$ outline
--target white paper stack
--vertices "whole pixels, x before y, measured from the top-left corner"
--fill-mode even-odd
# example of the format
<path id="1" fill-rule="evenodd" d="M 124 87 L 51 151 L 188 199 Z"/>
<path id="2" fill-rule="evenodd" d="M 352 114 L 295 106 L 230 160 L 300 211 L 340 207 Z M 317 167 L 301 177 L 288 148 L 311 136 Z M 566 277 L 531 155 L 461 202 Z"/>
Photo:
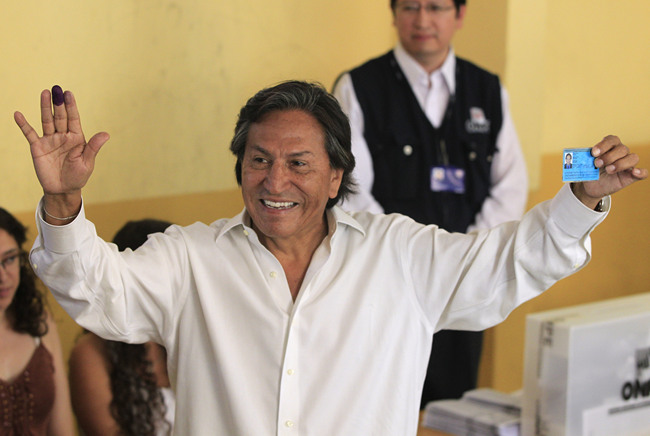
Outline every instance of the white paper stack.
<path id="1" fill-rule="evenodd" d="M 467 392 L 460 400 L 443 400 L 433 401 L 427 404 L 423 421 L 424 426 L 456 435 L 489 436 L 519 436 L 521 407 L 520 398 L 516 395 L 508 394 L 489 389 L 477 389 Z"/>

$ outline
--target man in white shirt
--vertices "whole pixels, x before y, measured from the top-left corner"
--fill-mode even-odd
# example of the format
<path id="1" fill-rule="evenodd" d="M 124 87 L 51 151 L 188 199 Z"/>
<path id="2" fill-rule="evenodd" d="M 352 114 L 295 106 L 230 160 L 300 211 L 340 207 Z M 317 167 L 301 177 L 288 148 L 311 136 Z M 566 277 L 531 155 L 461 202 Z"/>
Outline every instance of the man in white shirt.
<path id="1" fill-rule="evenodd" d="M 36 214 L 38 233 L 29 261 L 65 309 L 81 325 L 102 337 L 129 342 L 155 341 L 167 347 L 170 380 L 177 399 L 174 435 L 416 435 L 419 399 L 429 354 L 431 333 L 442 328 L 479 329 L 501 322 L 513 308 L 585 265 L 590 257 L 590 232 L 607 214 L 593 209 L 609 210 L 610 194 L 648 175 L 647 170 L 635 168 L 638 159 L 615 137 L 607 137 L 592 149 L 603 172 L 599 181 L 566 185 L 553 200 L 537 206 L 519 222 L 468 235 L 452 234 L 401 215 L 347 214 L 334 204 L 353 189 L 350 177 L 353 167 L 349 125 L 336 100 L 321 87 L 303 82 L 286 82 L 259 92 L 241 109 L 230 149 L 237 158 L 236 173 L 246 208 L 234 218 L 167 229 L 164 234 L 156 234 L 135 251 L 119 252 L 116 246 L 99 239 L 83 208 L 81 192 L 92 172 L 97 154 L 109 136 L 99 132 L 86 143 L 73 94 L 58 87 L 41 92 L 42 138 L 17 111 L 14 118 L 30 144 L 34 166 L 44 194 Z"/>
<path id="2" fill-rule="evenodd" d="M 520 219 L 526 206 L 528 183 L 524 158 L 509 110 L 507 94 L 497 76 L 455 55 L 451 43 L 456 31 L 462 27 L 466 11 L 466 0 L 390 0 L 398 41 L 394 49 L 342 75 L 335 85 L 334 93 L 351 120 L 352 147 L 357 163 L 353 176 L 359 185 L 359 193 L 349 197 L 341 206 L 348 210 L 365 210 L 382 213 L 402 213 L 424 224 L 435 224 L 449 231 L 460 232 L 491 228 L 501 223 Z M 432 355 L 423 390 L 421 407 L 431 400 L 460 397 L 465 391 L 476 387 L 482 342 L 482 332 L 444 330 L 434 337 Z"/>

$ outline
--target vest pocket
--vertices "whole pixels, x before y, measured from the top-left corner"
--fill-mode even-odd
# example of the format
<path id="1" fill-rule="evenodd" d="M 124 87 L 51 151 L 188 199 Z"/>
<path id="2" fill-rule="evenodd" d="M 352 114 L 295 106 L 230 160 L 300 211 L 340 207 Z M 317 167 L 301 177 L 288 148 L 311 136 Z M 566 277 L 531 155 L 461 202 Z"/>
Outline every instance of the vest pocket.
<path id="1" fill-rule="evenodd" d="M 422 179 L 422 171 L 420 167 L 422 160 L 420 147 L 414 139 L 408 138 L 399 139 L 391 137 L 391 140 L 378 143 L 372 149 L 374 172 L 373 194 L 385 207 L 393 201 L 413 200 L 418 194 L 418 187 L 427 182 Z"/>

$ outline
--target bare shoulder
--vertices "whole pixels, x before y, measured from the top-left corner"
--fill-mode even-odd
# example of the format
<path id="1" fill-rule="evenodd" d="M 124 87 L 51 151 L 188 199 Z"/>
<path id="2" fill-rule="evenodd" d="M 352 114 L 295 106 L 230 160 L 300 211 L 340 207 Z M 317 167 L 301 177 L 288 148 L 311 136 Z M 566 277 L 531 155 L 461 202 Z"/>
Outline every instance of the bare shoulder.
<path id="1" fill-rule="evenodd" d="M 91 333 L 85 333 L 78 338 L 70 354 L 69 361 L 69 377 L 72 405 L 80 427 L 85 435 L 119 435 L 119 427 L 112 416 L 110 410 L 110 406 L 112 399 L 112 393 L 110 381 L 110 366 L 108 362 L 106 342 L 101 338 Z"/>
<path id="2" fill-rule="evenodd" d="M 70 354 L 69 363 L 71 371 L 74 367 L 78 369 L 80 366 L 102 368 L 103 370 L 107 370 L 108 366 L 106 343 L 103 339 L 92 333 L 88 332 L 81 335 L 77 340 Z"/>

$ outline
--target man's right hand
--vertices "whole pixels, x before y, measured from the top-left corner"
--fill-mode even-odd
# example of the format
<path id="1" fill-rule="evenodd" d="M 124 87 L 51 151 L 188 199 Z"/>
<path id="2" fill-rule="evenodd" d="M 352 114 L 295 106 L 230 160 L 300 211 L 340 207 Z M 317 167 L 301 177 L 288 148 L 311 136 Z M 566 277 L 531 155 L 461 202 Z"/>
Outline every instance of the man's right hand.
<path id="1" fill-rule="evenodd" d="M 36 174 L 44 192 L 44 206 L 50 215 L 56 217 L 69 217 L 78 213 L 81 203 L 81 190 L 85 185 L 93 171 L 96 156 L 102 146 L 110 138 L 107 132 L 96 133 L 87 143 L 82 130 L 79 115 L 73 94 L 69 91 L 63 92 L 59 86 L 53 86 L 52 91 L 44 90 L 41 94 L 41 118 L 43 134 L 41 138 L 20 112 L 15 112 L 14 118 L 29 143 Z M 58 221 L 51 222 L 46 215 L 46 221 L 56 224 L 62 224 Z"/>

